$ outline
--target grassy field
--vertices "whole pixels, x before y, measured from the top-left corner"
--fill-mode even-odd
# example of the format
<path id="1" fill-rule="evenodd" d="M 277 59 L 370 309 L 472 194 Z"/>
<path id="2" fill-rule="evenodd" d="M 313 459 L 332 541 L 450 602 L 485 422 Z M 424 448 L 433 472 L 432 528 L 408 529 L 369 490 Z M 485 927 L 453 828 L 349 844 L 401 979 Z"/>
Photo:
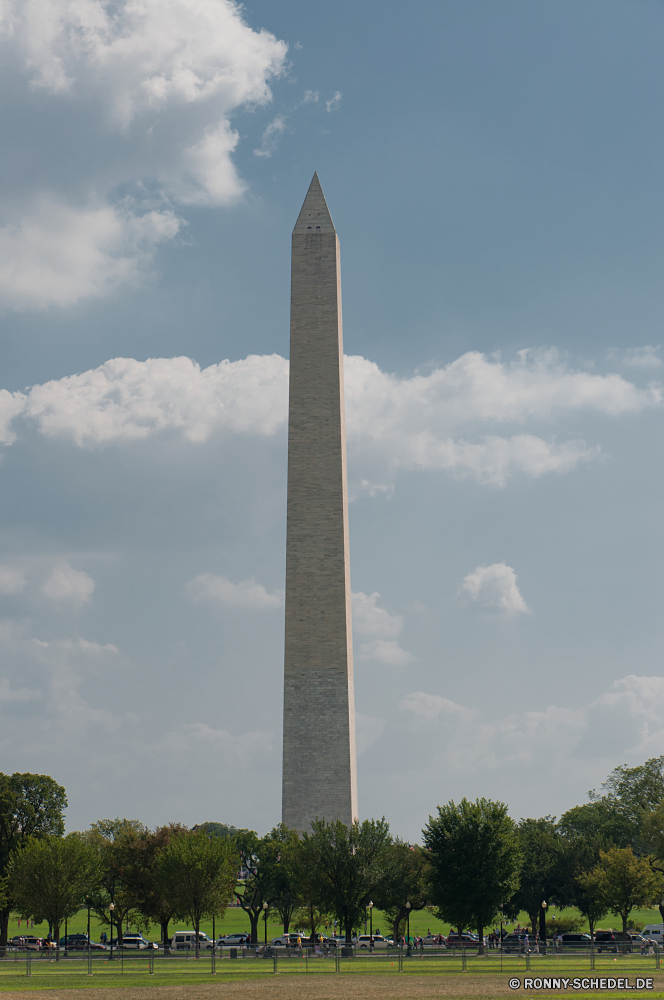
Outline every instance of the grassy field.
<path id="1" fill-rule="evenodd" d="M 664 976 L 656 968 L 654 956 L 595 956 L 593 972 L 590 957 L 584 954 L 571 955 L 503 958 L 494 953 L 485 957 L 469 956 L 436 955 L 426 954 L 403 959 L 403 973 L 397 955 L 386 954 L 344 959 L 326 958 L 304 959 L 279 957 L 275 966 L 271 959 L 217 959 L 214 976 L 210 958 L 155 958 L 152 967 L 147 955 L 138 955 L 112 963 L 102 956 L 93 960 L 91 977 L 86 959 L 70 958 L 57 962 L 42 957 L 32 960 L 28 978 L 26 960 L 0 962 L 0 991 L 8 992 L 44 990 L 55 991 L 79 989 L 129 989 L 150 992 L 156 987 L 194 988 L 207 984 L 253 984 L 267 981 L 290 980 L 292 995 L 297 991 L 296 982 L 306 980 L 319 983 L 317 996 L 343 995 L 340 983 L 358 979 L 384 984 L 389 996 L 397 983 L 405 984 L 414 978 L 436 983 L 435 996 L 446 992 L 443 983 L 465 982 L 466 995 L 497 995 L 497 985 L 501 986 L 505 995 L 513 995 L 508 986 L 508 979 L 515 976 L 523 983 L 524 978 L 628 978 L 633 985 L 638 979 L 654 978 L 660 991 L 664 985 Z M 410 987 L 404 986 L 400 996 L 409 996 Z"/>
<path id="2" fill-rule="evenodd" d="M 435 934 L 441 933 L 446 935 L 450 929 L 449 925 L 435 919 L 428 910 L 412 913 L 410 922 L 411 936 L 425 935 L 430 931 Z M 240 908 L 232 907 L 227 912 L 223 920 L 216 922 L 216 933 L 230 933 L 250 930 L 248 917 Z M 633 911 L 631 918 L 645 924 L 662 922 L 659 910 Z M 85 932 L 87 928 L 87 911 L 83 910 L 68 923 L 68 933 L 76 933 Z M 386 934 L 390 931 L 389 921 L 378 911 L 374 911 L 374 933 L 377 929 Z M 12 915 L 9 927 L 9 937 L 26 932 L 24 920 L 19 928 L 17 915 Z M 268 920 L 267 932 L 269 940 L 282 932 L 282 927 L 277 918 Z M 98 941 L 102 930 L 109 931 L 91 915 L 91 939 Z M 601 927 L 606 928 L 621 929 L 620 917 L 608 916 L 601 923 Z M 48 929 L 47 925 L 43 924 L 30 931 L 40 936 L 46 936 Z M 575 909 L 555 911 L 557 916 L 580 916 Z M 153 926 L 146 936 L 153 940 L 159 940 L 159 928 Z M 212 921 L 206 921 L 200 926 L 207 934 L 212 935 Z M 261 918 L 259 925 L 259 942 L 264 940 L 264 925 Z M 518 919 L 521 924 L 526 925 L 528 918 L 523 912 Z M 178 929 L 182 929 L 182 925 L 173 923 L 169 929 L 170 933 Z M 588 930 L 587 923 L 583 923 L 582 930 Z M 64 935 L 64 926 L 60 933 Z"/>

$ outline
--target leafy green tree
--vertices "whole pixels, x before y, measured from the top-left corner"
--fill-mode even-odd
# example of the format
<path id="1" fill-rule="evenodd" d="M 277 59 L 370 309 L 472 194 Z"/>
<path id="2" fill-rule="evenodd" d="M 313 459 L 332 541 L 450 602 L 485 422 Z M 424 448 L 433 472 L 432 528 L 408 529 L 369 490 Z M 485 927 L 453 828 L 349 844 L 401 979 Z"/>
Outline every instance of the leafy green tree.
<path id="1" fill-rule="evenodd" d="M 307 902 L 324 911 L 335 913 L 345 931 L 346 942 L 350 944 L 353 929 L 363 921 L 366 909 L 373 896 L 379 896 L 383 882 L 390 876 L 394 862 L 389 851 L 392 840 L 387 822 L 383 819 L 353 823 L 349 828 L 340 821 L 329 823 L 323 820 L 314 820 L 311 834 L 304 832 L 302 840 L 302 870 Z"/>
<path id="2" fill-rule="evenodd" d="M 133 926 L 144 929 L 148 926 L 139 906 L 140 898 L 124 876 L 122 860 L 129 846 L 133 845 L 141 835 L 147 833 L 147 829 L 140 821 L 116 818 L 101 820 L 93 824 L 83 835 L 97 854 L 102 875 L 97 889 L 90 897 L 91 907 L 101 924 L 109 926 L 112 939 L 115 926 L 118 946 L 122 946 L 123 925 L 126 920 L 131 922 Z M 111 918 L 110 902 L 114 905 Z"/>
<path id="3" fill-rule="evenodd" d="M 258 940 L 258 924 L 266 903 L 279 909 L 286 933 L 293 912 L 303 901 L 299 891 L 299 847 L 296 834 L 281 824 L 261 839 L 254 831 L 243 830 L 232 837 L 240 858 L 240 875 L 236 885 L 235 893 L 239 904 L 249 917 L 251 932 L 251 943 L 256 944 Z"/>
<path id="4" fill-rule="evenodd" d="M 592 801 L 572 808 L 562 815 L 558 824 L 559 833 L 570 841 L 582 838 L 589 842 L 602 843 L 606 849 L 612 846 L 625 847 L 631 845 L 638 833 L 619 800 L 609 797 L 600 797 Z"/>
<path id="5" fill-rule="evenodd" d="M 475 926 L 480 939 L 480 954 L 484 953 L 484 931 L 502 904 L 518 890 L 522 854 L 514 822 L 508 817 L 506 804 L 481 798 L 472 803 L 463 798 L 457 806 L 452 800 L 447 805 L 438 807 L 438 817 L 431 817 L 423 832 L 425 846 L 430 852 L 429 888 L 431 901 L 437 906 L 439 918 L 452 923 L 461 933 L 465 927 Z"/>
<path id="6" fill-rule="evenodd" d="M 618 766 L 610 774 L 602 787 L 606 796 L 618 800 L 622 805 L 627 815 L 633 819 L 635 825 L 640 825 L 644 814 L 655 808 L 664 798 L 664 756 L 648 759 L 643 765 L 630 768 L 625 765 Z M 598 798 L 597 793 L 591 792 L 591 798 Z"/>
<path id="7" fill-rule="evenodd" d="M 567 837 L 581 836 L 594 841 L 603 841 L 607 848 L 613 846 L 623 848 L 631 845 L 637 854 L 644 853 L 642 842 L 644 820 L 664 798 L 664 756 L 648 759 L 643 765 L 631 768 L 621 764 L 611 772 L 599 791 L 590 790 L 588 803 L 572 808 L 561 817 L 559 825 L 560 832 Z"/>
<path id="8" fill-rule="evenodd" d="M 10 857 L 30 839 L 48 836 L 61 836 L 64 832 L 64 810 L 67 805 L 65 789 L 48 776 L 28 773 L 15 773 L 10 775 L 0 774 L 0 880 L 6 876 Z M 0 948 L 6 948 L 9 917 L 13 902 L 11 894 L 6 888 L 0 903 Z"/>
<path id="9" fill-rule="evenodd" d="M 151 922 L 159 924 L 163 943 L 168 940 L 168 925 L 173 918 L 185 916 L 175 910 L 170 898 L 164 894 L 158 874 L 157 864 L 160 852 L 164 850 L 175 836 L 185 833 L 187 829 L 179 824 L 171 824 L 157 828 L 155 831 L 130 829 L 114 843 L 112 864 L 129 902 L 144 918 L 146 930 Z"/>
<path id="10" fill-rule="evenodd" d="M 546 909 L 542 906 L 542 902 L 554 902 L 561 906 L 563 901 L 560 897 L 561 859 L 563 848 L 561 838 L 556 826 L 554 817 L 548 816 L 537 819 L 522 819 L 517 826 L 517 834 L 523 859 L 520 875 L 520 885 L 518 891 L 508 902 L 508 912 L 517 913 L 524 909 L 528 914 L 532 927 L 533 936 L 539 933 L 541 941 L 546 942 Z"/>
<path id="11" fill-rule="evenodd" d="M 227 838 L 209 837 L 204 830 L 183 832 L 173 836 L 167 846 L 159 852 L 156 861 L 157 874 L 163 896 L 170 901 L 173 911 L 188 914 L 196 933 L 196 955 L 199 955 L 199 935 L 201 919 L 206 916 L 223 916 L 233 893 L 238 860 L 232 841 Z"/>
<path id="12" fill-rule="evenodd" d="M 640 842 L 640 847 L 652 860 L 653 867 L 658 871 L 664 871 L 664 800 L 644 815 L 641 829 Z M 663 922 L 664 920 L 664 900 L 660 900 L 658 906 Z"/>
<path id="13" fill-rule="evenodd" d="M 427 882 L 429 865 L 428 854 L 418 846 L 409 844 L 397 838 L 388 848 L 392 863 L 389 867 L 387 876 L 383 881 L 374 901 L 379 909 L 383 911 L 392 924 L 392 935 L 395 943 L 399 938 L 409 910 L 405 903 L 410 903 L 411 912 L 424 909 L 428 902 L 428 886 Z"/>
<path id="14" fill-rule="evenodd" d="M 320 926 L 329 920 L 330 916 L 327 911 L 312 903 L 297 908 L 293 913 L 291 918 L 294 922 L 296 927 L 308 927 L 311 941 L 315 940 L 317 931 Z"/>
<path id="15" fill-rule="evenodd" d="M 606 914 L 606 907 L 593 891 L 588 889 L 585 883 L 580 881 L 580 877 L 590 871 L 599 863 L 601 850 L 613 847 L 602 839 L 580 835 L 561 836 L 560 874 L 555 901 L 561 906 L 575 906 L 588 920 L 592 936 L 595 924 Z"/>
<path id="16" fill-rule="evenodd" d="M 632 851 L 631 846 L 626 848 L 613 848 L 606 852 L 601 851 L 599 864 L 591 871 L 579 877 L 580 884 L 589 897 L 595 898 L 597 909 L 610 910 L 621 917 L 623 939 L 627 941 L 627 920 L 632 909 L 650 905 L 661 899 L 664 894 L 664 874 L 653 869 L 649 857 L 637 857 Z"/>
<path id="17" fill-rule="evenodd" d="M 232 838 L 241 832 L 239 829 L 231 825 L 214 822 L 207 822 L 202 824 L 196 825 L 192 828 L 195 832 L 202 828 L 211 838 L 212 836 Z"/>
<path id="18" fill-rule="evenodd" d="M 295 831 L 289 829 L 283 824 L 279 824 L 263 839 L 268 848 L 268 861 L 272 869 L 271 886 L 271 902 L 280 914 L 284 933 L 288 933 L 295 912 L 303 905 L 301 869 L 301 842 Z M 309 923 L 314 919 L 314 913 L 309 913 Z M 316 930 L 312 925 L 312 934 Z"/>
<path id="19" fill-rule="evenodd" d="M 67 918 L 73 917 L 83 905 L 87 895 L 94 889 L 100 874 L 98 857 L 87 841 L 79 834 L 74 833 L 64 837 L 47 836 L 40 839 L 32 839 L 13 853 L 8 866 L 8 887 L 15 906 L 22 915 L 28 917 L 46 918 L 53 929 L 59 959 L 59 940 L 61 923 Z"/>

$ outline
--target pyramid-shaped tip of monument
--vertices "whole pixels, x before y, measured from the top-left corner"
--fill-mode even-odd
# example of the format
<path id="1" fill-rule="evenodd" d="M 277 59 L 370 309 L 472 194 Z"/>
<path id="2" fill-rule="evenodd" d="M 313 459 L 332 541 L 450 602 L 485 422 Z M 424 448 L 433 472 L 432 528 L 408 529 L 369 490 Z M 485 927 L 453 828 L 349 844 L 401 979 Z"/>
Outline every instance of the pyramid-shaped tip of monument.
<path id="1" fill-rule="evenodd" d="M 335 232 L 335 228 L 316 172 L 313 177 L 293 231 L 295 233 L 318 234 Z"/>

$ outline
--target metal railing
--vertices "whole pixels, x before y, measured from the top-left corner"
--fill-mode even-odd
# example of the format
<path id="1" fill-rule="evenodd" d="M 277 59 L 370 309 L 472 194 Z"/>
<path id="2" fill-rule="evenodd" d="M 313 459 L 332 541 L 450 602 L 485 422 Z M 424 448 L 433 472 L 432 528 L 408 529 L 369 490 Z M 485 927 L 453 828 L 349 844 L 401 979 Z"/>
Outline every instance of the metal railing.
<path id="1" fill-rule="evenodd" d="M 11 950 L 0 955 L 0 982 L 6 983 L 21 976 L 63 980 L 73 983 L 80 977 L 152 976 L 205 978 L 228 974 L 323 973 L 349 974 L 354 972 L 401 973 L 424 971 L 467 974 L 535 972 L 539 975 L 559 975 L 603 969 L 615 975 L 620 968 L 622 976 L 631 972 L 639 975 L 661 969 L 661 948 L 657 945 L 644 951 L 599 952 L 596 946 L 577 948 L 564 945 L 560 948 L 521 952 L 503 952 L 500 947 L 488 949 L 483 956 L 468 948 L 438 948 L 412 949 L 410 955 L 402 946 L 372 952 L 366 949 L 343 947 L 338 948 L 227 947 L 200 950 L 197 957 L 194 949 L 172 952 L 115 950 L 112 963 L 109 952 L 89 950 L 61 953 L 58 959 L 54 951 Z"/>

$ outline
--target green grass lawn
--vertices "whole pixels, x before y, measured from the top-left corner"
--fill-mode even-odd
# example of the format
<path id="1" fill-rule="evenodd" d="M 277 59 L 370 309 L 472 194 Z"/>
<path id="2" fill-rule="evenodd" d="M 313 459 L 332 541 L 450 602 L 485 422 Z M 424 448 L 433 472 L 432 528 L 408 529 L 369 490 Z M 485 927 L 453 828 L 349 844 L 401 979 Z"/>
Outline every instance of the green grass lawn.
<path id="1" fill-rule="evenodd" d="M 154 974 L 150 976 L 150 961 L 144 953 L 111 962 L 102 956 L 95 958 L 92 964 L 92 977 L 88 976 L 88 964 L 85 958 L 67 958 L 58 962 L 42 957 L 33 959 L 29 978 L 25 959 L 0 962 L 0 990 L 90 987 L 170 985 L 253 979 L 273 975 L 275 970 L 272 959 L 246 958 L 216 960 L 216 973 L 213 977 L 210 958 L 157 957 L 154 961 Z M 589 954 L 575 954 L 560 956 L 513 956 L 500 958 L 498 954 L 490 952 L 486 957 L 466 956 L 465 969 L 467 975 L 489 975 L 549 977 L 628 977 L 633 983 L 637 977 L 656 976 L 656 960 L 654 956 L 629 955 L 616 957 L 604 954 L 595 957 L 593 972 Z M 309 959 L 279 956 L 276 969 L 281 975 L 336 975 L 367 974 L 391 976 L 399 974 L 399 960 L 396 954 L 382 954 L 340 960 L 338 964 L 333 957 Z M 436 955 L 424 953 L 403 959 L 403 972 L 412 975 L 457 975 L 464 971 L 464 964 L 460 956 L 449 954 Z"/>
<path id="2" fill-rule="evenodd" d="M 412 913 L 410 923 L 411 935 L 449 933 L 450 925 L 437 920 L 427 909 Z M 250 928 L 248 916 L 238 907 L 230 907 L 222 921 L 216 921 L 216 933 L 248 932 Z M 646 924 L 661 923 L 661 916 L 658 909 L 631 912 L 631 919 Z M 87 911 L 83 910 L 68 923 L 68 933 L 84 933 L 87 928 Z M 380 911 L 374 910 L 373 928 L 387 935 L 390 931 L 390 923 Z M 283 929 L 278 919 L 269 919 L 267 927 L 268 941 L 281 933 Z M 9 926 L 9 937 L 26 932 L 24 920 L 18 927 L 18 917 L 13 914 Z M 91 919 L 91 935 L 93 940 L 99 941 L 101 932 L 109 929 L 99 923 L 92 914 Z M 621 919 L 609 914 L 599 925 L 603 928 L 621 929 Z M 548 916 L 580 916 L 575 909 L 556 910 L 552 907 Z M 45 937 L 49 929 L 45 923 L 28 932 Z M 159 927 L 152 926 L 146 937 L 152 940 L 159 940 Z M 202 930 L 212 937 L 212 921 L 205 921 L 201 926 Z M 259 942 L 264 940 L 264 926 L 262 918 L 259 923 Z M 528 920 L 527 914 L 521 913 L 519 919 L 520 925 L 525 926 Z M 172 923 L 169 928 L 170 933 L 187 925 Z M 587 922 L 583 922 L 582 930 L 588 930 Z M 60 932 L 64 936 L 64 926 Z"/>

